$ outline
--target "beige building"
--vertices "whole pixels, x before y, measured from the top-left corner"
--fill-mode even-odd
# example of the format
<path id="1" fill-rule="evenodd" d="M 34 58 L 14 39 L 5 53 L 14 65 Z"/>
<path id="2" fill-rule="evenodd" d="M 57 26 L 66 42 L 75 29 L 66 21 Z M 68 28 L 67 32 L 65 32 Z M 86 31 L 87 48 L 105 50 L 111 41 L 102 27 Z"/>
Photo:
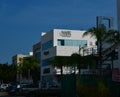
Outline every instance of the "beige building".
<path id="1" fill-rule="evenodd" d="M 21 59 L 31 56 L 33 56 L 33 53 L 31 52 L 30 51 L 28 55 L 18 54 L 14 55 L 12 58 L 12 64 L 19 67 L 22 61 L 21 60 Z M 22 76 L 22 75 L 18 70 L 16 76 L 16 80 L 19 84 L 20 83 L 28 82 L 28 79 L 24 79 Z"/>
<path id="2" fill-rule="evenodd" d="M 20 66 L 21 61 L 19 61 L 25 57 L 25 55 L 21 54 L 17 54 L 13 56 L 12 59 L 12 64 L 16 66 Z M 18 70 L 16 76 L 16 81 L 19 82 L 21 82 L 22 78 L 22 76 Z"/>
<path id="3" fill-rule="evenodd" d="M 24 59 L 22 58 L 27 56 L 22 54 L 21 54 L 17 54 L 12 57 L 12 62 L 15 66 L 19 66 L 20 64 L 20 59 Z"/>

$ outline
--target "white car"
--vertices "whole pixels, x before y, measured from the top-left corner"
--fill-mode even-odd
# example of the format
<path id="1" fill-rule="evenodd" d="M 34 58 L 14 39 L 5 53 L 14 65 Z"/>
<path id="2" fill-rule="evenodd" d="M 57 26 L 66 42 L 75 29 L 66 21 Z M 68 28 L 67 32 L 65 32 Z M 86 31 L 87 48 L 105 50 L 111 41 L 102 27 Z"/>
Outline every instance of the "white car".
<path id="1" fill-rule="evenodd" d="M 4 83 L 0 85 L 0 91 L 6 91 L 9 85 L 8 84 L 4 84 Z"/>

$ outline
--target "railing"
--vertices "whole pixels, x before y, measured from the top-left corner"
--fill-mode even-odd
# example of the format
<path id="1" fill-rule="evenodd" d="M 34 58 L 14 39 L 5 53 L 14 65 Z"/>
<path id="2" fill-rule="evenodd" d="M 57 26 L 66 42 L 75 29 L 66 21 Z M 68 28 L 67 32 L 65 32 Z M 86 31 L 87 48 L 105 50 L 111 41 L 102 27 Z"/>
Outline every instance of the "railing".
<path id="1" fill-rule="evenodd" d="M 109 54 L 110 53 L 118 47 L 119 43 L 117 43 L 113 45 L 107 49 L 103 51 L 102 52 L 103 57 L 104 56 Z"/>

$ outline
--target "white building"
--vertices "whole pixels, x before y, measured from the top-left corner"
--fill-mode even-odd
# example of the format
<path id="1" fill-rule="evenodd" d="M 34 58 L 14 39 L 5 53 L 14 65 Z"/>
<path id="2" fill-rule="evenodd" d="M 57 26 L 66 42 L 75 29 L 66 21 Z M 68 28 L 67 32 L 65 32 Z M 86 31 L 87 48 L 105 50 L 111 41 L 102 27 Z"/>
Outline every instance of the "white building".
<path id="1" fill-rule="evenodd" d="M 45 33 L 44 31 L 41 35 L 41 78 L 43 82 L 50 82 L 54 80 L 53 75 L 61 73 L 60 72 L 60 70 L 54 68 L 49 64 L 49 60 L 55 56 L 70 56 L 74 53 L 79 53 L 79 51 L 80 47 L 84 47 L 85 49 L 87 48 L 91 49 L 92 48 L 96 50 L 96 38 L 95 40 L 92 36 L 92 38 L 88 36 L 83 37 L 83 33 L 86 31 L 77 30 L 73 30 L 57 29 L 53 29 L 52 31 Z M 71 73 L 65 68 L 64 67 L 63 72 L 64 74 Z M 87 53 L 87 54 L 91 52 L 86 52 L 85 51 L 85 55 Z"/>

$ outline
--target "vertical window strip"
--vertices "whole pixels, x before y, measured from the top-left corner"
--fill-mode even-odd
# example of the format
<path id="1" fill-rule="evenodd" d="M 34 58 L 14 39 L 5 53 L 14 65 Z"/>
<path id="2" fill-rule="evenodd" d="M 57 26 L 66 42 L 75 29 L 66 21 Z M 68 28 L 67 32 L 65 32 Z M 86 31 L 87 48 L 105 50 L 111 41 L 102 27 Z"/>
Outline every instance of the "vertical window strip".
<path id="1" fill-rule="evenodd" d="M 43 44 L 42 45 L 42 50 L 46 50 L 52 47 L 53 45 L 53 40 L 51 40 Z"/>

